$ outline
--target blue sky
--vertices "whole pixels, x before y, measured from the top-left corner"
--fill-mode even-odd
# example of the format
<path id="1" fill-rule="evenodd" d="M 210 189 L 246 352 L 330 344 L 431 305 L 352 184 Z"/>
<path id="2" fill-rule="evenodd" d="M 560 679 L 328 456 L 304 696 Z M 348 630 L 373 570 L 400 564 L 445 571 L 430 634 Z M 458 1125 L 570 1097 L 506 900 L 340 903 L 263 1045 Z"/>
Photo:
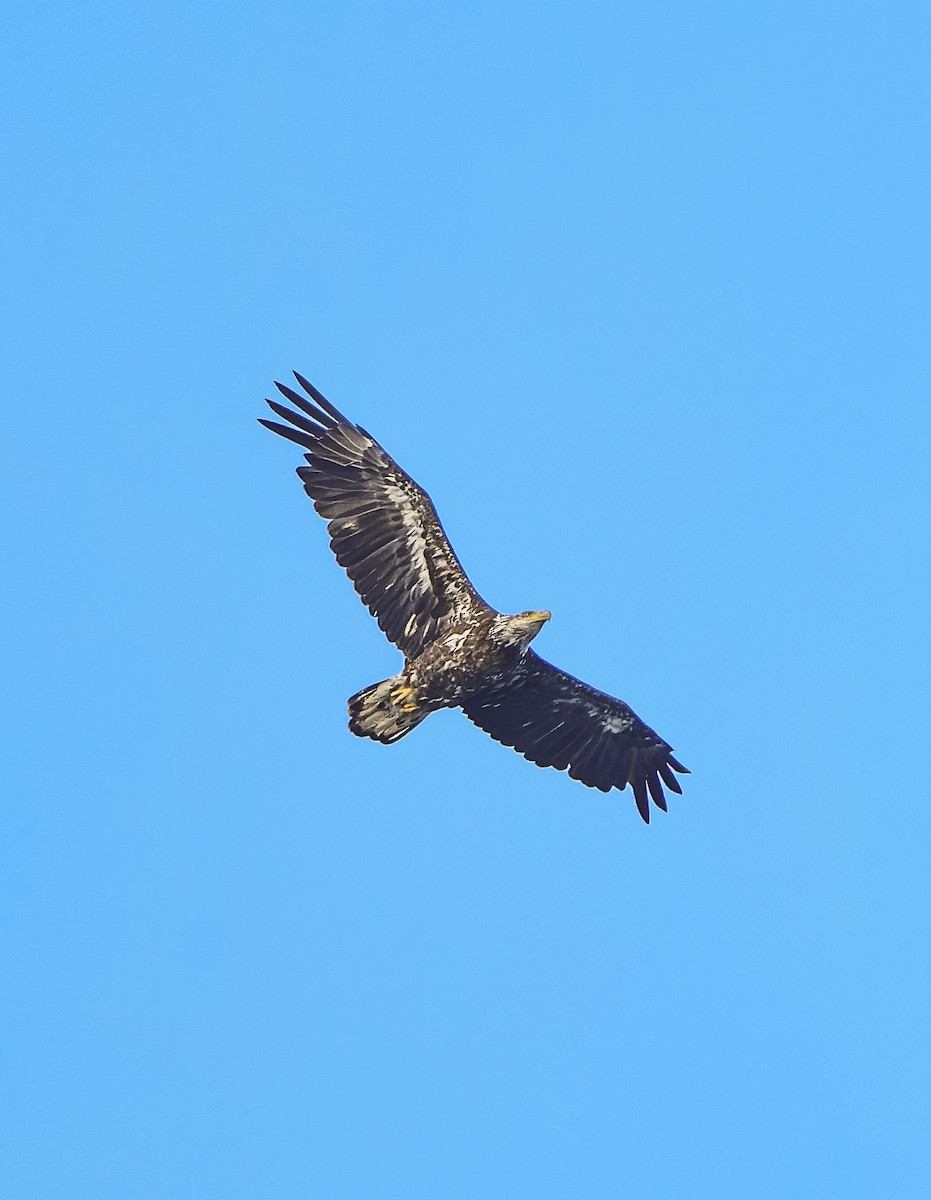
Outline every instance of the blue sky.
<path id="1" fill-rule="evenodd" d="M 9 517 L 3 609 L 7 749 L 3 756 L 2 1193 L 11 1200 L 279 1197 L 925 1197 L 928 1187 L 928 891 L 929 291 L 929 9 L 916 3 L 800 4 L 776 3 L 9 5 L 6 14 L 4 385 L 8 408 L 0 487 Z M 350 737 L 344 699 L 399 662 L 328 555 L 325 532 L 292 473 L 299 455 L 255 424 L 273 380 L 295 366 L 378 438 L 431 493 L 479 590 L 500 609 L 552 608 L 538 647 L 544 656 L 630 702 L 692 768 L 684 796 L 644 828 L 628 794 L 603 797 L 497 746 L 457 714 L 441 713 L 389 750 Z"/>

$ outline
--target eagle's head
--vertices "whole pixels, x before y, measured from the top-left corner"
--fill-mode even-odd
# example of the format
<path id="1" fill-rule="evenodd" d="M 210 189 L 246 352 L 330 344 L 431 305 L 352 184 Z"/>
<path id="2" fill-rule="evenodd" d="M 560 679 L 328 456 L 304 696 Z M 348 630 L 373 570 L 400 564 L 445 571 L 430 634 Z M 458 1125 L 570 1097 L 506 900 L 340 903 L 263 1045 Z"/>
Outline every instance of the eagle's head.
<path id="1" fill-rule="evenodd" d="M 540 631 L 545 623 L 551 619 L 551 613 L 547 610 L 532 610 L 509 616 L 500 616 L 497 621 L 498 631 L 501 640 L 506 644 L 526 647 Z"/>

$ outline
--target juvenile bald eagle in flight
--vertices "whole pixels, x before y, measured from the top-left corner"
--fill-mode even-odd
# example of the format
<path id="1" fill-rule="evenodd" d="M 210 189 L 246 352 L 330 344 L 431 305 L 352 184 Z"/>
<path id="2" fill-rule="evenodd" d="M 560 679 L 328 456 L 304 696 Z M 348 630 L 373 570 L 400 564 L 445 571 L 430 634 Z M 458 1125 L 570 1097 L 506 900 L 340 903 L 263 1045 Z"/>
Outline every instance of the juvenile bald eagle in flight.
<path id="1" fill-rule="evenodd" d="M 539 609 L 506 616 L 491 608 L 472 586 L 447 539 L 430 498 L 365 430 L 349 421 L 296 371 L 295 378 L 310 400 L 284 384 L 275 384 L 294 409 L 268 399 L 271 410 L 289 424 L 260 420 L 263 425 L 304 448 L 306 464 L 296 470 L 318 513 L 327 520 L 333 551 L 383 632 L 405 655 L 403 671 L 361 691 L 349 700 L 349 728 L 354 734 L 387 744 L 398 741 L 436 709 L 459 706 L 477 726 L 539 765 L 567 771 L 572 778 L 605 792 L 631 786 L 640 816 L 650 822 L 649 796 L 662 811 L 667 808 L 663 787 L 682 793 L 674 772 L 687 773 L 666 743 L 624 703 L 591 687 L 539 658 L 528 646 L 552 614 Z"/>

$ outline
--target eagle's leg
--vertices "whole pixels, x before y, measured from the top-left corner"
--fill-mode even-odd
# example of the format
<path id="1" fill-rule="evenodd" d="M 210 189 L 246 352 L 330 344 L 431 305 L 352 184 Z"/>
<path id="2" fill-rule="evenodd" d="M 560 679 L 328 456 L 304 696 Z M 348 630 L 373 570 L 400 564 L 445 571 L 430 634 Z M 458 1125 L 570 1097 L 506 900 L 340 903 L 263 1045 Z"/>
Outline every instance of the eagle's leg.
<path id="1" fill-rule="evenodd" d="M 353 696 L 349 701 L 349 728 L 356 736 L 368 737 L 386 744 L 397 741 L 413 729 L 433 710 L 435 706 L 421 703 L 416 692 L 403 674 L 372 685 Z"/>

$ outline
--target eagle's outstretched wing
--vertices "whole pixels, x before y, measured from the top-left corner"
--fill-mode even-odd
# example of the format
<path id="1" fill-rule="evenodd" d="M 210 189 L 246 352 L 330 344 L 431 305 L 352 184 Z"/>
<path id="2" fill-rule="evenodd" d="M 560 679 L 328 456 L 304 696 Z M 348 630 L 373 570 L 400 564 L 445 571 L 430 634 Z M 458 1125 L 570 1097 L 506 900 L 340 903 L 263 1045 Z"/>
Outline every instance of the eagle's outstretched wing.
<path id="1" fill-rule="evenodd" d="M 351 423 L 296 371 L 295 378 L 314 403 L 279 382 L 275 386 L 300 412 L 270 400 L 266 402 L 288 425 L 262 420 L 263 425 L 303 447 L 308 465 L 296 470 L 318 513 L 327 519 L 333 551 L 384 633 L 410 659 L 440 634 L 447 623 L 456 623 L 487 606 L 472 587 L 447 539 L 430 498 L 364 429 Z"/>
<path id="2" fill-rule="evenodd" d="M 690 773 L 672 756 L 672 748 L 638 718 L 626 704 L 581 682 L 528 651 L 512 676 L 461 706 L 468 717 L 497 741 L 514 748 L 535 764 L 569 770 L 569 776 L 604 792 L 631 785 L 641 818 L 648 823 L 650 818 L 649 795 L 660 809 L 667 809 L 662 783 L 678 794 L 682 790 L 673 772 Z"/>

